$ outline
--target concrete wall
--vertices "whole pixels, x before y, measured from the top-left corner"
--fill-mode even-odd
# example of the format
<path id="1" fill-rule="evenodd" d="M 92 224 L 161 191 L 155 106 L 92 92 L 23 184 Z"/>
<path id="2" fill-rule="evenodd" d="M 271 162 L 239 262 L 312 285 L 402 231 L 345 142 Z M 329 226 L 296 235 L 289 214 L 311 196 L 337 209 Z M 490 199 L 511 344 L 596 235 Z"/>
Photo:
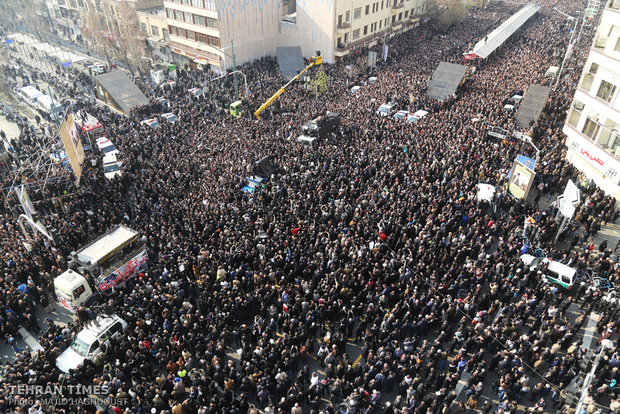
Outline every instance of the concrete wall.
<path id="1" fill-rule="evenodd" d="M 266 55 L 274 55 L 280 39 L 280 23 L 282 11 L 282 0 L 218 0 L 217 5 L 221 44 L 222 49 L 227 55 L 232 55 L 232 43 L 234 43 L 234 51 L 238 65 Z M 230 57 L 224 56 L 224 66 L 228 68 L 232 66 L 232 61 Z"/>
<path id="2" fill-rule="evenodd" d="M 280 46 L 301 46 L 302 56 L 313 56 L 316 49 L 320 50 L 324 60 L 331 63 L 333 60 L 334 37 L 335 25 L 334 20 L 336 0 L 297 0 L 297 14 L 295 23 L 280 21 L 280 27 L 281 35 L 280 42 Z"/>

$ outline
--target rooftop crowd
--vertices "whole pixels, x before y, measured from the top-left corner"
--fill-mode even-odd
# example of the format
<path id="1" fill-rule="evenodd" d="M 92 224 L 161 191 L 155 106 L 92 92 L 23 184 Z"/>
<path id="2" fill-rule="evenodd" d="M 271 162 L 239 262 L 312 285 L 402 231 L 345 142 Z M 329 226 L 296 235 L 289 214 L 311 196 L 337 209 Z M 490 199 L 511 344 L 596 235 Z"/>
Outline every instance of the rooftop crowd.
<path id="1" fill-rule="evenodd" d="M 553 204 L 515 201 L 502 190 L 516 154 L 534 155 L 527 145 L 499 141 L 486 135 L 481 121 L 515 131 L 514 113 L 502 110 L 506 101 L 532 84 L 552 85 L 544 71 L 562 60 L 571 23 L 552 11 L 555 1 L 543 0 L 541 13 L 490 59 L 474 62 L 462 90 L 442 102 L 426 96 L 427 82 L 440 61 L 462 62 L 463 52 L 523 5 L 500 1 L 483 10 L 473 9 L 466 21 L 441 34 L 426 25 L 390 38 L 389 60 L 372 73 L 362 68 L 357 79 L 350 79 L 350 67 L 364 67 L 368 55 L 359 53 L 326 68 L 332 81 L 328 92 L 315 98 L 299 84 L 284 93 L 261 121 L 228 116 L 215 104 L 233 100 L 229 77 L 200 98 L 188 96 L 187 89 L 208 83 L 208 72 L 180 71 L 174 87 L 156 88 L 140 83 L 153 102 L 125 117 L 85 102 L 80 107 L 101 121 L 106 135 L 120 149 L 123 177 L 107 181 L 99 165 L 86 164 L 80 187 L 72 191 L 54 183 L 31 194 L 45 227 L 56 231 L 56 245 L 37 238 L 27 251 L 10 203 L 3 205 L 0 241 L 1 332 L 15 337 L 18 323 L 42 332 L 43 351 L 33 356 L 20 349 L 14 362 L 6 362 L 0 412 L 96 412 L 93 406 L 20 407 L 10 403 L 10 384 L 92 384 L 109 386 L 110 412 L 145 413 L 333 413 L 464 413 L 569 412 L 576 401 L 564 391 L 571 382 L 584 383 L 581 366 L 585 353 L 579 333 L 591 312 L 600 313 L 599 332 L 617 333 L 620 320 L 616 303 L 601 301 L 599 292 L 570 294 L 547 283 L 520 262 L 525 220 L 534 219 L 525 232 L 553 259 L 618 280 L 612 248 L 591 249 L 589 236 L 616 217 L 615 202 L 593 185 L 585 188 L 576 231 L 563 241 L 576 249 L 561 249 L 553 240 L 558 229 Z M 150 267 L 108 298 L 99 311 L 116 313 L 128 322 L 128 331 L 105 346 L 101 355 L 65 376 L 53 364 L 80 326 L 45 324 L 33 317 L 34 307 L 54 301 L 51 280 L 67 268 L 67 255 L 120 222 L 140 231 L 147 239 Z M 574 52 L 574 67 L 565 73 L 540 121 L 527 131 L 541 149 L 535 189 L 545 201 L 579 175 L 564 158 L 562 125 L 587 54 L 588 30 Z M 609 352 L 591 387 L 586 412 L 620 412 L 611 380 L 618 379 L 619 354 Z M 243 67 L 251 90 L 248 107 L 257 107 L 283 84 L 276 61 L 268 56 Z M 337 131 L 308 149 L 295 141 L 303 124 L 320 110 L 339 112 L 343 123 Z M 431 113 L 414 125 L 374 114 L 387 95 L 409 110 L 425 109 Z M 269 155 L 279 168 L 254 194 L 241 191 L 257 160 Z M 476 183 L 489 181 L 499 190 L 492 204 L 476 201 Z M 180 119 L 152 129 L 139 121 L 170 110 Z M 348 89 L 373 74 L 379 79 L 352 95 Z M 465 371 L 470 375 L 460 397 L 455 390 Z M 568 11 L 583 8 L 579 0 L 560 3 Z M 580 314 L 571 320 L 566 310 L 577 301 Z M 26 295 L 16 289 L 24 282 L 31 287 Z M 169 105 L 154 101 L 160 95 L 168 99 Z M 359 348 L 359 361 L 350 355 Z"/>

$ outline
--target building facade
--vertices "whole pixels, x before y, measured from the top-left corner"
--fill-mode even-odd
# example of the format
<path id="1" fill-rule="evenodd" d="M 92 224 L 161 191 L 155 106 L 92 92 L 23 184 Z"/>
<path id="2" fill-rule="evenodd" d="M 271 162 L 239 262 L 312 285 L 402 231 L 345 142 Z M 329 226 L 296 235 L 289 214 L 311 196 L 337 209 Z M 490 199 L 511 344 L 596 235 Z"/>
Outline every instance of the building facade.
<path id="1" fill-rule="evenodd" d="M 301 46 L 303 55 L 310 56 L 320 49 L 325 61 L 332 62 L 362 47 L 372 45 L 385 36 L 391 36 L 400 31 L 405 31 L 420 24 L 427 11 L 426 0 L 315 0 L 311 1 L 283 0 L 165 0 L 164 4 L 173 55 L 178 63 L 188 63 L 193 66 L 210 65 L 215 68 L 230 68 L 233 64 L 233 57 L 237 65 L 267 55 L 274 55 L 278 46 Z"/>
<path id="2" fill-rule="evenodd" d="M 137 12 L 140 30 L 145 33 L 147 37 L 146 40 L 149 46 L 151 47 L 153 55 L 160 60 L 167 62 L 171 60 L 169 48 L 169 40 L 168 27 L 165 14 L 163 7 L 155 9 L 141 10 Z"/>
<path id="3" fill-rule="evenodd" d="M 608 194 L 620 201 L 620 100 L 619 96 L 620 82 L 620 0 L 608 0 L 603 9 L 600 22 L 586 62 L 563 130 L 566 135 L 567 159 L 590 180 L 594 182 Z"/>

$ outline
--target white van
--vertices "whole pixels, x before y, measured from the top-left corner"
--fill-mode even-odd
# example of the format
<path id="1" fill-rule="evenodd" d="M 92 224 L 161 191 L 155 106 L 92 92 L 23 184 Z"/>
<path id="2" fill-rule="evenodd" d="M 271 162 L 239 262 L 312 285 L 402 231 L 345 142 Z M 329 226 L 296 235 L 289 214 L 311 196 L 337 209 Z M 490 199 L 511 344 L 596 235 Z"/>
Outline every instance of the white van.
<path id="1" fill-rule="evenodd" d="M 87 323 L 85 328 L 77 334 L 70 346 L 60 355 L 56 358 L 56 366 L 63 372 L 67 373 L 72 369 L 76 369 L 81 366 L 86 359 L 92 360 L 95 356 L 101 352 L 99 344 L 119 335 L 127 328 L 127 323 L 117 315 L 100 315 L 95 321 L 91 321 Z"/>
<path id="2" fill-rule="evenodd" d="M 423 110 L 419 110 L 414 113 L 409 115 L 408 116 L 406 121 L 410 123 L 416 123 L 422 118 L 428 115 L 428 111 Z"/>
<path id="3" fill-rule="evenodd" d="M 567 289 L 571 289 L 576 282 L 577 278 L 577 270 L 562 263 L 544 258 L 542 258 L 527 254 L 522 254 L 519 259 L 532 271 L 538 269 L 539 269 L 544 276 L 546 281 L 557 284 Z"/>
<path id="4" fill-rule="evenodd" d="M 306 147 L 310 148 L 312 147 L 314 142 L 317 138 L 304 135 L 302 135 L 297 138 L 297 141 L 302 144 Z"/>
<path id="5" fill-rule="evenodd" d="M 105 178 L 110 180 L 117 176 L 121 176 L 122 174 L 120 170 L 120 166 L 117 159 L 115 155 L 108 155 L 103 157 L 103 169 Z"/>
<path id="6" fill-rule="evenodd" d="M 391 103 L 387 103 L 380 105 L 376 111 L 376 115 L 387 116 L 393 111 L 391 110 L 396 110 L 396 102 L 389 102 Z"/>
<path id="7" fill-rule="evenodd" d="M 116 156 L 119 152 L 117 148 L 114 145 L 108 138 L 104 137 L 99 137 L 96 141 L 97 146 L 100 151 L 105 155 L 103 156 L 108 156 L 112 155 Z"/>

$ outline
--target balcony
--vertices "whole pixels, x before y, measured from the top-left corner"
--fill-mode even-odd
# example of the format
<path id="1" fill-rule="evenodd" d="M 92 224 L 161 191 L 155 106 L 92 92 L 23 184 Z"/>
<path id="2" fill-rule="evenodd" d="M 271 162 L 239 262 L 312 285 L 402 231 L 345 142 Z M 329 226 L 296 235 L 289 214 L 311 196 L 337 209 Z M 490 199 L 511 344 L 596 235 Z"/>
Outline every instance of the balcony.
<path id="1" fill-rule="evenodd" d="M 346 33 L 350 30 L 351 26 L 350 23 L 346 22 L 345 23 L 341 23 L 337 24 L 336 29 L 338 34 L 341 34 Z"/>
<path id="2" fill-rule="evenodd" d="M 605 36 L 598 36 L 595 40 L 593 44 L 593 48 L 600 51 L 604 51 L 607 45 L 607 43 L 609 39 L 609 37 Z"/>
<path id="3" fill-rule="evenodd" d="M 392 9 L 395 10 L 400 10 L 404 9 L 404 4 L 402 0 L 400 3 L 396 4 L 393 5 Z"/>

